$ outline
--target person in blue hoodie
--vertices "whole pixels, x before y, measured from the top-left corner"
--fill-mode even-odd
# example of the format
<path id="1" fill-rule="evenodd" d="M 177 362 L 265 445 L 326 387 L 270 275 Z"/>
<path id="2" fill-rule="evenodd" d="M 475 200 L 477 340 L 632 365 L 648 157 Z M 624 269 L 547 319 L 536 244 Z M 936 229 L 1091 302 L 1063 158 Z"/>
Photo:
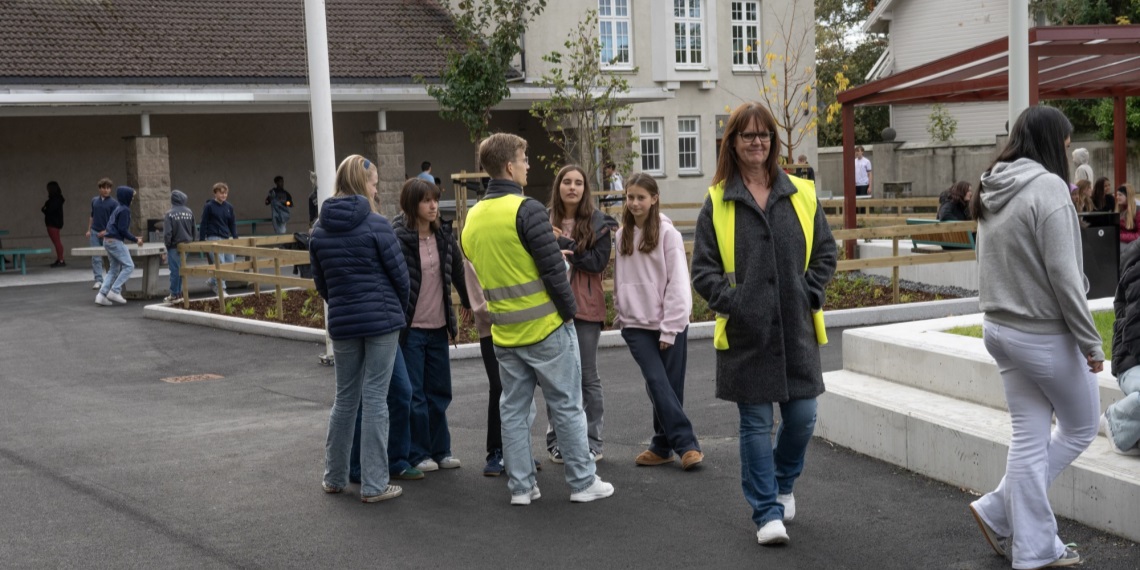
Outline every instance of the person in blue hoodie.
<path id="1" fill-rule="evenodd" d="M 236 222 L 233 206 L 227 202 L 229 190 L 228 185 L 223 182 L 218 182 L 212 188 L 213 198 L 207 201 L 204 207 L 200 225 L 200 231 L 201 239 L 208 241 L 215 241 L 234 238 L 238 237 Z M 226 264 L 234 262 L 234 255 L 222 253 L 219 257 L 219 263 Z M 212 276 L 207 282 L 208 286 L 216 293 L 216 280 Z M 226 285 L 224 279 L 221 284 L 222 290 L 226 291 Z"/>
<path id="2" fill-rule="evenodd" d="M 195 241 L 195 227 L 193 211 L 186 206 L 187 198 L 186 194 L 174 188 L 171 194 L 171 200 L 172 208 L 166 212 L 164 219 L 163 232 L 170 274 L 170 294 L 163 300 L 168 303 L 175 303 L 182 301 L 182 285 L 180 274 L 182 258 L 177 248 L 179 244 Z"/>
<path id="3" fill-rule="evenodd" d="M 402 488 L 390 484 L 386 447 L 389 425 L 386 400 L 397 351 L 400 330 L 405 326 L 405 311 L 409 298 L 409 276 L 400 245 L 388 220 L 374 211 L 378 171 L 376 165 L 359 155 L 351 155 L 341 163 L 336 174 L 336 194 L 324 203 L 312 232 L 309 250 L 315 288 L 328 303 L 327 324 L 333 347 L 337 395 L 330 414 L 322 488 L 327 493 L 341 493 L 348 484 L 353 432 L 358 406 L 363 406 L 361 437 L 361 501 L 369 503 L 395 498 L 402 494 Z"/>
<path id="4" fill-rule="evenodd" d="M 100 234 L 106 229 L 106 225 L 111 213 L 118 206 L 118 202 L 112 197 L 113 183 L 109 178 L 103 178 L 98 181 L 98 195 L 91 199 L 91 213 L 89 219 L 89 226 L 85 234 L 89 241 L 89 246 L 100 247 L 104 245 Z M 101 289 L 104 277 L 104 261 L 102 256 L 92 256 L 92 267 L 94 278 L 92 289 Z"/>
<path id="5" fill-rule="evenodd" d="M 134 236 L 130 231 L 131 217 L 130 206 L 136 191 L 128 186 L 119 186 L 116 190 L 117 206 L 109 216 L 106 228 L 97 235 L 103 239 L 103 244 L 111 263 L 95 301 L 98 305 L 109 306 L 113 303 L 125 304 L 126 300 L 121 294 L 122 288 L 133 272 L 134 265 L 126 243 L 134 242 L 141 246 L 143 242 L 142 238 Z"/>

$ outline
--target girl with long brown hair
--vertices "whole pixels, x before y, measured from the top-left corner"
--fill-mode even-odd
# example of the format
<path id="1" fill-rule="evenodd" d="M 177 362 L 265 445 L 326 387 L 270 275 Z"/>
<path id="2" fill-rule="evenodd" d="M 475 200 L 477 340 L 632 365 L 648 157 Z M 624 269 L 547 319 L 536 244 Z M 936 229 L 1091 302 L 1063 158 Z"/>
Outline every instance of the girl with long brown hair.
<path id="1" fill-rule="evenodd" d="M 550 221 L 565 259 L 570 267 L 569 281 L 576 301 L 577 311 L 574 318 L 580 356 L 583 406 L 587 421 L 587 434 L 591 457 L 595 462 L 603 457 L 603 392 L 597 366 L 597 349 L 606 316 L 606 307 L 602 279 L 610 258 L 612 246 L 611 234 L 604 215 L 595 208 L 587 173 L 578 165 L 566 165 L 559 171 L 553 185 L 549 208 Z M 551 460 L 556 463 L 563 462 L 556 431 L 550 426 L 547 432 L 547 447 Z"/>

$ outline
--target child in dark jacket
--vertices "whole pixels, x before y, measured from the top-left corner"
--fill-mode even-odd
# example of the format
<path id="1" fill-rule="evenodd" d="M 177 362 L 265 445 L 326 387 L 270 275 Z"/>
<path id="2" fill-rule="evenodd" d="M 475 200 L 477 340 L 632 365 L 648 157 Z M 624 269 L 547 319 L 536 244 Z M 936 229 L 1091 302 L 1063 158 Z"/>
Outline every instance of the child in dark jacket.
<path id="1" fill-rule="evenodd" d="M 142 238 L 134 236 L 130 231 L 131 219 L 130 206 L 136 191 L 128 186 L 121 186 L 116 189 L 116 197 L 119 205 L 112 211 L 105 230 L 99 234 L 103 241 L 106 252 L 111 261 L 110 268 L 96 297 L 96 303 L 107 307 L 114 303 L 125 304 L 126 300 L 121 294 L 122 288 L 133 272 L 134 265 L 126 243 L 134 242 L 141 246 L 143 242 Z"/>
<path id="2" fill-rule="evenodd" d="M 1115 321 L 1113 326 L 1111 370 L 1125 396 L 1107 408 L 1101 420 L 1104 431 L 1112 450 L 1118 454 L 1136 456 L 1140 455 L 1140 365 L 1140 308 L 1140 249 L 1130 248 L 1122 256 L 1122 273 L 1114 301 Z"/>
<path id="3" fill-rule="evenodd" d="M 56 260 L 50 267 L 62 267 L 66 265 L 64 258 L 64 249 L 60 237 L 60 231 L 63 226 L 63 205 L 65 201 L 59 184 L 55 181 L 51 181 L 47 184 L 48 198 L 41 210 L 44 214 L 46 227 L 56 253 Z"/>
<path id="4" fill-rule="evenodd" d="M 449 223 L 441 223 L 438 209 L 439 187 L 420 178 L 411 178 L 404 185 L 400 196 L 401 215 L 396 218 L 395 228 L 408 268 L 410 279 L 410 301 L 406 311 L 407 326 L 400 343 L 412 388 L 410 415 L 411 436 L 410 457 L 416 468 L 423 472 L 460 467 L 461 461 L 453 456 L 446 412 L 452 398 L 448 340 L 456 338 L 458 331 L 457 323 L 451 302 L 451 291 L 454 283 L 464 307 L 470 307 L 458 245 Z"/>
<path id="5" fill-rule="evenodd" d="M 218 182 L 212 188 L 213 198 L 205 203 L 201 219 L 200 234 L 202 239 L 206 241 L 216 241 L 237 238 L 236 218 L 233 207 L 228 201 L 229 187 L 223 182 Z M 220 253 L 218 262 L 222 264 L 229 264 L 234 262 L 234 254 Z M 217 282 L 212 276 L 207 282 L 208 286 L 216 292 Z M 224 279 L 221 283 L 222 290 L 226 291 L 226 285 Z"/>
<path id="6" fill-rule="evenodd" d="M 178 249 L 179 244 L 195 241 L 195 224 L 193 212 L 186 205 L 187 195 L 176 189 L 171 192 L 172 208 L 165 213 L 163 226 L 164 242 L 167 252 L 168 265 L 170 272 L 170 294 L 164 299 L 168 303 L 182 302 L 183 290 L 180 275 L 180 269 L 183 259 Z"/>
<path id="7" fill-rule="evenodd" d="M 569 279 L 577 307 L 574 319 L 581 362 L 581 385 L 583 406 L 587 420 L 587 432 L 591 457 L 595 462 L 603 458 L 603 442 L 602 435 L 604 406 L 602 386 L 597 367 L 597 350 L 606 315 L 606 306 L 602 278 L 610 259 L 612 242 L 610 230 L 603 213 L 595 209 L 587 175 L 578 165 L 567 165 L 560 170 L 553 184 L 549 210 L 550 220 L 564 257 L 570 267 Z M 552 462 L 562 464 L 563 460 L 555 431 L 552 425 L 547 430 L 547 449 Z"/>

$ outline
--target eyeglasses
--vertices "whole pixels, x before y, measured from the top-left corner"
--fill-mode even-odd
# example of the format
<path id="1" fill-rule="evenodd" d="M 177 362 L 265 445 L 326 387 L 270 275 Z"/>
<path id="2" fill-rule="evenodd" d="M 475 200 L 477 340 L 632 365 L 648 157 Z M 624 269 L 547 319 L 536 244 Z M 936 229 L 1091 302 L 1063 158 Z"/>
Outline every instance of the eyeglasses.
<path id="1" fill-rule="evenodd" d="M 759 140 L 764 143 L 771 143 L 775 136 L 774 132 L 761 131 L 763 132 L 737 132 L 738 136 L 747 143 L 753 143 Z"/>

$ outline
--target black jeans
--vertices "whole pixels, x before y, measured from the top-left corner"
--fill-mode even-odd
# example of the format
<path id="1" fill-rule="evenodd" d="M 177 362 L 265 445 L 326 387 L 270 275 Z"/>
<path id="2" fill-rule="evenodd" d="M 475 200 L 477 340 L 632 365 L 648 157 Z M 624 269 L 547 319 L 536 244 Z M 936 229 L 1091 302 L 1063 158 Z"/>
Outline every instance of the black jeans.
<path id="1" fill-rule="evenodd" d="M 502 387 L 498 362 L 495 354 L 492 336 L 480 337 L 480 351 L 489 382 L 487 424 L 486 451 L 489 453 L 497 449 L 502 450 L 501 418 L 500 420 L 499 402 L 502 392 Z"/>
<path id="2" fill-rule="evenodd" d="M 623 328 L 621 333 L 644 376 L 647 390 L 653 409 L 653 427 L 654 433 L 648 449 L 661 457 L 670 457 L 673 452 L 682 455 L 689 450 L 699 450 L 699 445 L 690 421 L 683 409 L 684 382 L 687 360 L 687 329 L 676 336 L 673 346 L 661 351 L 660 346 L 660 331 L 632 328 Z"/>

